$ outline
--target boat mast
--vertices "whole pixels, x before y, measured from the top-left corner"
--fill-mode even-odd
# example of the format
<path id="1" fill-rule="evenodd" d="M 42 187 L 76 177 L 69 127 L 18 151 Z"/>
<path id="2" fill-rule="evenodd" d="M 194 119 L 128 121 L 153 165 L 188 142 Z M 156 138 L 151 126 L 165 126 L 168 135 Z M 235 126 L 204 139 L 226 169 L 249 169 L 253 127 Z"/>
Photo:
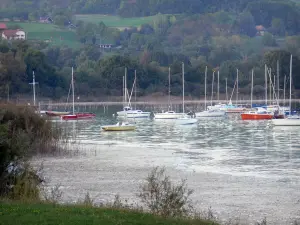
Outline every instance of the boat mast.
<path id="1" fill-rule="evenodd" d="M 182 81 L 183 89 L 182 87 L 183 91 L 183 100 L 182 98 L 183 103 L 182 108 L 183 106 L 183 115 L 184 113 L 184 64 L 182 61 Z"/>
<path id="2" fill-rule="evenodd" d="M 207 67 L 206 65 L 205 72 L 205 109 L 203 110 L 206 110 L 207 105 L 207 101 L 206 103 L 207 100 L 206 98 L 207 86 L 206 88 L 207 82 Z"/>
<path id="3" fill-rule="evenodd" d="M 137 83 L 136 78 L 137 80 L 136 73 L 136 69 L 135 71 L 135 79 L 134 77 L 135 81 L 135 111 L 136 109 L 136 91 Z"/>
<path id="4" fill-rule="evenodd" d="M 226 86 L 226 102 L 228 102 L 228 97 L 227 84 L 227 78 L 225 78 Z"/>
<path id="5" fill-rule="evenodd" d="M 72 82 L 71 80 L 72 84 L 72 111 L 73 115 L 75 115 L 75 111 L 74 100 L 75 96 L 74 98 L 74 79 L 73 70 L 73 66 L 72 68 Z"/>
<path id="6" fill-rule="evenodd" d="M 126 106 L 127 100 L 127 67 L 125 67 L 125 71 L 124 84 L 124 93 L 125 91 L 124 100 Z"/>
<path id="7" fill-rule="evenodd" d="M 218 70 L 217 79 L 218 83 L 217 90 L 217 98 L 219 102 L 219 72 Z"/>
<path id="8" fill-rule="evenodd" d="M 277 92 L 278 106 L 279 104 L 280 95 L 279 84 L 279 62 L 277 59 Z"/>
<path id="9" fill-rule="evenodd" d="M 122 102 L 123 100 L 123 107 L 125 107 L 125 76 L 123 76 L 123 85 L 122 83 L 123 87 L 122 89 L 123 91 L 123 95 L 122 98 L 123 96 Z"/>
<path id="10" fill-rule="evenodd" d="M 268 101 L 267 90 L 267 67 L 265 63 L 265 101 L 266 107 L 268 105 Z"/>
<path id="11" fill-rule="evenodd" d="M 292 55 L 291 53 L 290 62 L 290 95 L 289 104 L 290 110 L 289 114 L 291 117 L 291 103 L 292 89 L 291 91 L 292 87 Z"/>
<path id="12" fill-rule="evenodd" d="M 254 71 L 252 68 L 251 82 L 251 107 L 252 109 L 253 95 L 253 81 Z"/>
<path id="13" fill-rule="evenodd" d="M 213 71 L 212 80 L 212 87 L 211 100 L 211 107 L 213 102 L 213 98 L 214 84 L 214 75 L 215 71 Z"/>
<path id="14" fill-rule="evenodd" d="M 272 81 L 271 72 L 271 68 L 268 69 L 268 70 L 270 82 L 269 87 L 270 91 L 269 89 L 269 94 L 270 104 L 272 104 Z"/>
<path id="15" fill-rule="evenodd" d="M 33 70 L 33 78 L 32 83 L 28 83 L 32 85 L 33 85 L 33 104 L 35 107 L 36 103 L 36 96 L 35 89 L 35 85 L 39 83 L 37 82 L 35 82 L 35 74 Z"/>
<path id="16" fill-rule="evenodd" d="M 283 96 L 283 103 L 285 106 L 285 97 L 286 89 L 285 91 L 286 87 L 286 74 L 284 77 L 284 83 Z"/>
<path id="17" fill-rule="evenodd" d="M 236 98 L 236 105 L 238 105 L 238 90 L 239 92 L 238 87 L 238 79 L 239 71 L 237 68 L 237 84 L 236 82 L 237 87 Z"/>
<path id="18" fill-rule="evenodd" d="M 170 101 L 171 103 L 170 96 L 171 91 L 170 88 L 170 79 L 171 69 L 169 66 L 168 80 L 168 105 L 169 111 L 171 107 L 170 106 Z"/>

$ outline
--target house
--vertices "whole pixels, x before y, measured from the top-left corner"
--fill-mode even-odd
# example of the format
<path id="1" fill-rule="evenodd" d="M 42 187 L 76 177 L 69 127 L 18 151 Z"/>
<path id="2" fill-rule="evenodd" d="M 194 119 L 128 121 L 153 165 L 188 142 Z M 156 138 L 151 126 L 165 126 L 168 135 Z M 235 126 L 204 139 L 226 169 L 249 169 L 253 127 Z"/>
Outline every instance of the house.
<path id="1" fill-rule="evenodd" d="M 53 19 L 52 21 L 51 17 L 40 17 L 39 22 L 42 23 L 53 23 Z"/>
<path id="2" fill-rule="evenodd" d="M 264 36 L 264 35 L 266 31 L 265 27 L 261 25 L 258 25 L 255 27 L 257 32 L 256 35 L 259 36 Z"/>
<path id="3" fill-rule="evenodd" d="M 19 29 L 17 30 L 4 30 L 2 33 L 2 39 L 11 40 L 24 40 L 26 39 L 26 35 L 24 31 Z"/>
<path id="4" fill-rule="evenodd" d="M 107 49 L 111 49 L 113 46 L 113 44 L 100 44 L 99 47 L 102 48 Z"/>
<path id="5" fill-rule="evenodd" d="M 2 31 L 7 29 L 7 28 L 6 24 L 2 23 L 0 23 L 0 32 L 2 32 Z"/>

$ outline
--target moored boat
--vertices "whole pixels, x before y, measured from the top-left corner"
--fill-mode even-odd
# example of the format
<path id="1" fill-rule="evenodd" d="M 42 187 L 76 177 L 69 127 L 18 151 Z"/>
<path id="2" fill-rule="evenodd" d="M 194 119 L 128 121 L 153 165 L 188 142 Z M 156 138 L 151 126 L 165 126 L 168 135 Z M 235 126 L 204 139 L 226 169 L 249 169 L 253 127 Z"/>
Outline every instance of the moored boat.
<path id="1" fill-rule="evenodd" d="M 92 119 L 96 117 L 96 115 L 92 113 L 76 113 L 74 114 L 64 115 L 60 117 L 64 120 L 77 120 Z"/>
<path id="2" fill-rule="evenodd" d="M 45 114 L 48 116 L 61 116 L 70 114 L 70 112 L 58 111 L 45 111 Z"/>
<path id="3" fill-rule="evenodd" d="M 174 111 L 166 111 L 168 112 L 156 113 L 154 115 L 154 119 L 177 119 L 185 115 L 182 113 L 177 113 Z"/>
<path id="4" fill-rule="evenodd" d="M 118 123 L 114 125 L 109 125 L 103 126 L 100 128 L 104 131 L 132 131 L 136 129 L 136 126 L 128 123 L 129 122 L 118 122 Z"/>
<path id="5" fill-rule="evenodd" d="M 195 113 L 196 117 L 223 117 L 227 114 L 226 113 L 225 111 L 217 110 L 208 110 L 204 111 Z"/>
<path id="6" fill-rule="evenodd" d="M 151 113 L 152 112 L 145 112 L 141 110 L 132 110 L 132 108 L 128 106 L 124 107 L 123 111 L 121 111 L 117 112 L 117 116 L 121 117 L 132 118 L 149 118 Z"/>
<path id="7" fill-rule="evenodd" d="M 256 110 L 249 111 L 244 113 L 241 113 L 241 116 L 242 120 L 271 120 L 273 118 L 273 114 L 268 112 L 263 108 L 256 108 Z"/>

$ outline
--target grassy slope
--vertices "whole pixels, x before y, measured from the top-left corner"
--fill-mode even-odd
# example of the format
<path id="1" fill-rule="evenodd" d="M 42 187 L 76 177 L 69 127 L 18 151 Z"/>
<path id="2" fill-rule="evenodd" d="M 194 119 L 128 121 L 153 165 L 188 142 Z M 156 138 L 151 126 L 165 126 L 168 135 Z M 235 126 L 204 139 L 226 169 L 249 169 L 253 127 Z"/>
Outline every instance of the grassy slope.
<path id="1" fill-rule="evenodd" d="M 119 224 L 126 225 L 151 225 L 155 224 L 164 225 L 211 225 L 214 223 L 195 220 L 181 220 L 165 219 L 148 214 L 122 210 L 117 210 L 101 208 L 94 208 L 75 206 L 56 206 L 45 204 L 0 203 L 0 225 L 73 225 L 86 225 L 84 224 L 111 225 Z"/>
<path id="2" fill-rule="evenodd" d="M 103 22 L 106 26 L 111 27 L 123 28 L 130 27 L 138 27 L 146 23 L 150 23 L 154 20 L 156 16 L 143 17 L 133 18 L 122 18 L 118 16 L 107 15 L 97 14 L 91 14 L 89 15 L 77 15 L 75 16 L 76 20 L 81 20 L 85 22 L 98 23 Z"/>
<path id="3" fill-rule="evenodd" d="M 79 47 L 80 45 L 81 44 L 77 41 L 75 32 L 67 30 L 60 29 L 60 28 L 52 24 L 33 23 L 17 22 L 5 22 L 8 26 L 11 25 L 19 25 L 27 34 L 28 39 L 48 40 L 52 40 L 51 44 L 56 45 L 66 45 L 72 47 Z"/>

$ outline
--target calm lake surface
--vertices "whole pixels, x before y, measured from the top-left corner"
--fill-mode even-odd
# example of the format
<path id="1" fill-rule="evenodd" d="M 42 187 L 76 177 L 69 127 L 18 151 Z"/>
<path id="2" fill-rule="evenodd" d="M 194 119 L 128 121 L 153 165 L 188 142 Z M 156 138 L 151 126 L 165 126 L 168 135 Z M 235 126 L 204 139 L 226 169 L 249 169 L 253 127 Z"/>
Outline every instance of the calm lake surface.
<path id="1" fill-rule="evenodd" d="M 96 202 L 111 201 L 117 193 L 123 198 L 128 198 L 135 201 L 139 186 L 154 166 L 165 166 L 169 175 L 176 181 L 183 178 L 187 179 L 189 188 L 194 189 L 193 198 L 197 207 L 201 210 L 207 210 L 210 206 L 217 217 L 221 220 L 238 218 L 251 224 L 266 217 L 269 224 L 291 224 L 296 219 L 300 219 L 300 127 L 273 127 L 269 121 L 241 121 L 239 115 L 231 115 L 225 119 L 201 119 L 197 125 L 182 126 L 176 125 L 169 121 L 154 121 L 149 119 L 135 120 L 138 130 L 131 132 L 100 132 L 100 126 L 117 122 L 112 116 L 121 107 L 110 107 L 104 114 L 103 109 L 95 111 L 98 118 L 92 121 L 64 122 L 56 122 L 70 131 L 71 139 L 76 142 L 72 144 L 74 154 L 68 156 L 36 158 L 33 162 L 37 165 L 43 163 L 43 172 L 49 187 L 60 185 L 63 192 L 63 202 L 73 202 L 83 198 L 87 191 Z"/>

